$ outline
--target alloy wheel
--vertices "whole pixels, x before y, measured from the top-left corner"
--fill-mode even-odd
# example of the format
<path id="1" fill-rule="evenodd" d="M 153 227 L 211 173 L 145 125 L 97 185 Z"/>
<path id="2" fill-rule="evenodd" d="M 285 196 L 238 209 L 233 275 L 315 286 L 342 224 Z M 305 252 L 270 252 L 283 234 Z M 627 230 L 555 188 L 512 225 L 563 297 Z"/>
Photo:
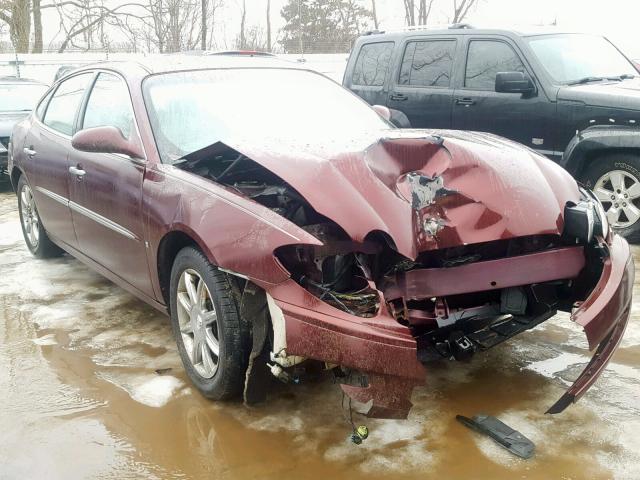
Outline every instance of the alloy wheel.
<path id="1" fill-rule="evenodd" d="M 26 239 L 32 249 L 36 249 L 38 246 L 40 235 L 40 224 L 33 196 L 32 191 L 28 185 L 23 185 L 20 194 L 20 208 L 22 225 L 25 233 Z"/>
<path id="2" fill-rule="evenodd" d="M 178 283 L 176 296 L 177 314 L 181 337 L 185 350 L 192 365 L 198 374 L 204 378 L 213 378 L 218 368 L 220 347 L 219 342 L 219 334 L 216 310 L 209 289 L 200 274 L 192 269 L 187 269 L 181 275 Z"/>
<path id="3" fill-rule="evenodd" d="M 640 209 L 637 204 L 640 204 L 640 181 L 633 175 L 626 171 L 620 170 L 613 170 L 606 173 L 599 178 L 595 184 L 593 191 L 596 196 L 602 203 L 609 223 L 613 228 L 626 228 L 636 223 L 640 218 Z"/>

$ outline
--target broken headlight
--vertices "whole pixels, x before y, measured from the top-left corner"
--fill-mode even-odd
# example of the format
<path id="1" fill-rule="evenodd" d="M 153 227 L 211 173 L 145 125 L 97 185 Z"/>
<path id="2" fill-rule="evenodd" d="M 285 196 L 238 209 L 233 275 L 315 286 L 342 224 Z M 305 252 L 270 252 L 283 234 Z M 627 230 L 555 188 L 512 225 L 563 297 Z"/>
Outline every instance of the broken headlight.
<path id="1" fill-rule="evenodd" d="M 606 238 L 608 234 L 609 227 L 605 211 L 599 200 L 588 190 L 580 188 L 582 198 L 578 203 L 568 202 L 565 207 L 564 214 L 565 227 L 564 228 L 564 236 L 571 238 L 575 238 L 586 243 L 590 243 L 594 236 L 599 236 Z"/>

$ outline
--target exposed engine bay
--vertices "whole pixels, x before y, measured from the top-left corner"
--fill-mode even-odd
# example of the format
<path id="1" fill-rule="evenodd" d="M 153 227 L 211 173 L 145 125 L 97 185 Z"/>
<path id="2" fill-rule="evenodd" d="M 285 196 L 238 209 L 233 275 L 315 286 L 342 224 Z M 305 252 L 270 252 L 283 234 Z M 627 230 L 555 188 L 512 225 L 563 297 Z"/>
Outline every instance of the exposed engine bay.
<path id="1" fill-rule="evenodd" d="M 520 237 L 422 252 L 415 260 L 408 259 L 394 249 L 393 241 L 382 232 L 373 232 L 362 242 L 354 242 L 341 227 L 315 210 L 301 194 L 279 177 L 256 162 L 221 142 L 186 156 L 179 167 L 218 183 L 264 206 L 300 227 L 321 241 L 322 245 L 288 245 L 278 248 L 274 253 L 296 282 L 317 298 L 349 314 L 365 318 L 376 317 L 383 307 L 402 325 L 408 327 L 417 342 L 419 360 L 425 362 L 445 358 L 467 360 L 477 351 L 485 350 L 552 317 L 559 310 L 571 311 L 577 299 L 583 299 L 602 271 L 592 266 L 602 262 L 589 262 L 589 268 L 584 269 L 584 253 L 576 236 L 540 235 Z M 494 280 L 484 287 L 472 285 L 467 290 L 455 294 L 456 272 L 461 276 L 469 276 L 469 268 L 475 265 L 501 269 L 509 263 L 492 265 L 491 261 L 505 261 L 543 252 L 574 259 L 550 275 L 539 277 L 542 281 L 528 282 L 529 272 L 519 272 L 519 278 Z M 451 194 L 440 177 L 424 182 L 424 176 L 408 175 L 408 181 L 414 185 L 412 206 L 417 212 L 430 206 L 438 195 L 444 197 Z M 415 273 L 430 276 L 421 282 L 418 296 L 406 293 L 407 277 Z M 431 284 L 445 282 L 450 279 L 453 293 L 447 294 L 447 286 L 432 294 Z M 542 257 L 537 259 L 552 265 L 557 261 L 554 256 Z M 604 254 L 595 248 L 588 251 L 586 255 L 597 256 Z"/>

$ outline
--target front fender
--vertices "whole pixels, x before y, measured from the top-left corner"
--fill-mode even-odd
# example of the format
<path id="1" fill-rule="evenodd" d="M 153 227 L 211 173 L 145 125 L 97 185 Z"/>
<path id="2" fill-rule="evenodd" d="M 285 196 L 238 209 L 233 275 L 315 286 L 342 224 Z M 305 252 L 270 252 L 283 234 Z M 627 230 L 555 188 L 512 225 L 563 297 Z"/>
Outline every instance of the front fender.
<path id="1" fill-rule="evenodd" d="M 600 152 L 608 152 L 618 150 L 636 150 L 640 152 L 640 128 L 636 127 L 609 125 L 600 125 L 587 128 L 577 133 L 570 142 L 566 148 L 560 163 L 567 171 L 575 177 L 578 177 L 584 170 L 586 166 L 588 158 L 592 158 Z"/>

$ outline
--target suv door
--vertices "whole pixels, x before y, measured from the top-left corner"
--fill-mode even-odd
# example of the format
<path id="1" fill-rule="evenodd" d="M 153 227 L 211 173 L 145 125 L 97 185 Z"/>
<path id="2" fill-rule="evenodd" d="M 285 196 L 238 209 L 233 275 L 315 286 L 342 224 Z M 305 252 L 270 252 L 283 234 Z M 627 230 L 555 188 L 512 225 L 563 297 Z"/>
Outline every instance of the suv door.
<path id="1" fill-rule="evenodd" d="M 22 164 L 33 192 L 40 217 L 46 231 L 53 238 L 75 248 L 78 246 L 69 207 L 69 174 L 68 153 L 71 148 L 71 137 L 77 114 L 84 94 L 94 73 L 87 72 L 70 77 L 60 83 L 53 94 L 46 97 L 40 105 L 25 139 Z"/>
<path id="2" fill-rule="evenodd" d="M 471 37 L 467 42 L 467 50 L 461 83 L 454 93 L 453 120 L 453 128 L 463 130 L 483 131 L 500 135 L 528 146 L 548 155 L 553 155 L 555 104 L 549 101 L 532 71 L 524 61 L 515 46 L 508 39 L 500 37 L 486 38 Z M 512 93 L 499 93 L 495 91 L 495 81 L 497 72 L 523 72 L 532 79 L 537 89 L 536 93 L 528 95 Z"/>
<path id="3" fill-rule="evenodd" d="M 385 105 L 387 93 L 386 86 L 386 82 L 395 45 L 394 41 L 383 41 L 363 44 L 358 53 L 351 75 L 346 78 L 344 84 L 348 88 L 365 100 L 371 105 Z"/>
<path id="4" fill-rule="evenodd" d="M 132 159 L 124 155 L 82 152 L 72 149 L 69 159 L 75 173 L 71 174 L 71 206 L 73 221 L 81 251 L 86 255 L 142 292 L 152 295 L 145 245 L 142 212 L 142 186 L 146 162 Z M 112 73 L 100 72 L 97 76 L 78 120 L 78 125 L 81 129 L 102 126 L 113 126 L 118 128 L 126 138 L 138 138 L 128 87 L 122 78 Z"/>
<path id="5" fill-rule="evenodd" d="M 420 38 L 407 40 L 403 46 L 399 67 L 394 70 L 398 73 L 393 75 L 387 107 L 402 111 L 409 119 L 413 128 L 450 128 L 453 92 L 451 83 L 453 76 L 454 61 L 458 40 L 454 37 L 437 38 Z"/>

